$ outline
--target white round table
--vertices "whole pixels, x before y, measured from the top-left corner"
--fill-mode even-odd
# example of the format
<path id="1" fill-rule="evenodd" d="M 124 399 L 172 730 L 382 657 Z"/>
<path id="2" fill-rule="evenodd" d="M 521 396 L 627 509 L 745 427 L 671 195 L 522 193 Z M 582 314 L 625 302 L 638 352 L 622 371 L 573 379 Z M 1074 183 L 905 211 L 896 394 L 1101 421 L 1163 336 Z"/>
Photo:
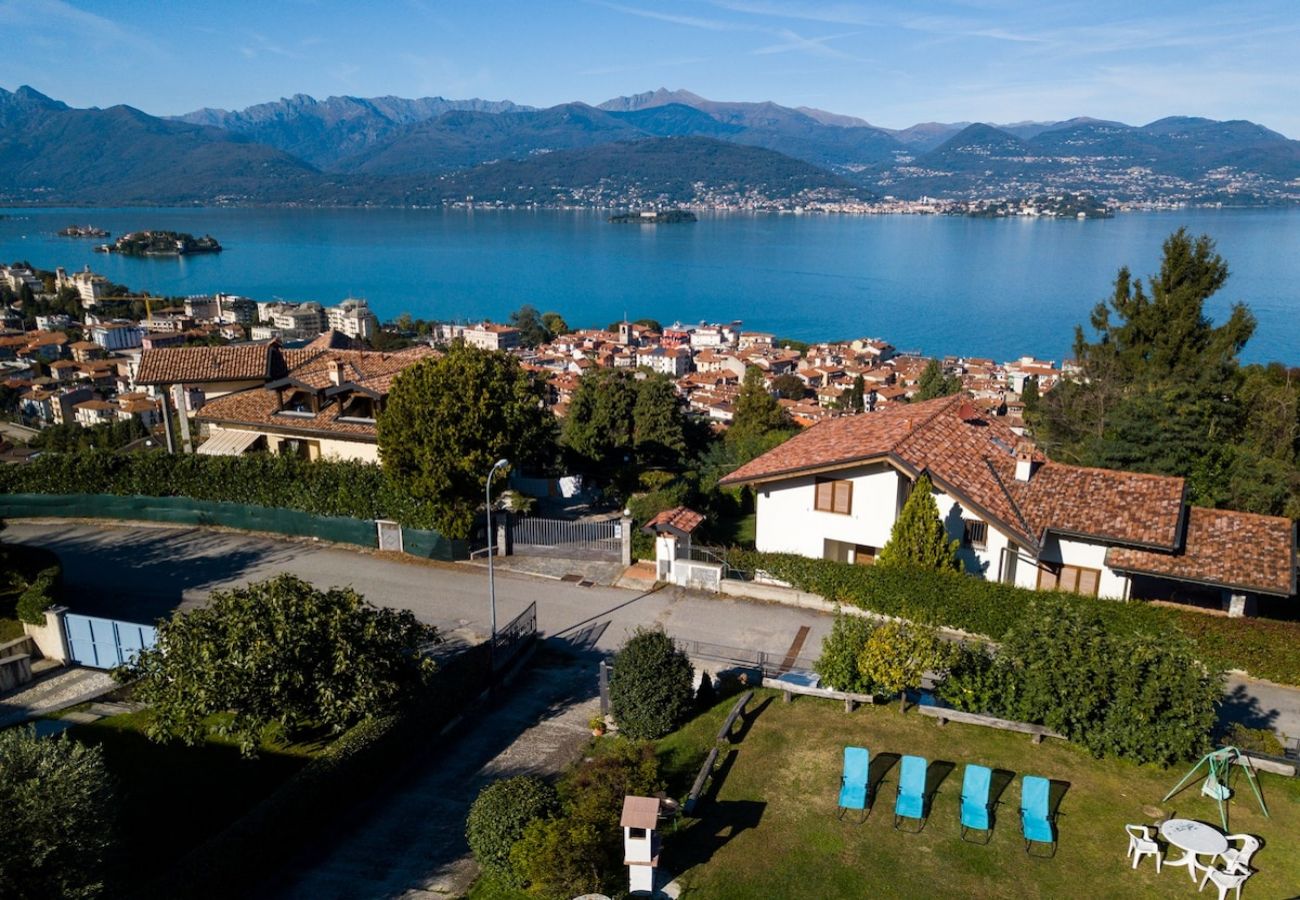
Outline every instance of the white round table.
<path id="1" fill-rule="evenodd" d="M 1217 829 L 1200 822 L 1184 819 L 1170 819 L 1160 825 L 1159 833 L 1169 844 L 1185 851 L 1185 855 L 1179 859 L 1165 862 L 1165 866 L 1187 866 L 1193 882 L 1197 881 L 1197 869 L 1204 870 L 1208 866 L 1199 862 L 1196 857 L 1206 855 L 1214 857 L 1225 852 L 1228 848 L 1228 843 L 1224 835 Z"/>

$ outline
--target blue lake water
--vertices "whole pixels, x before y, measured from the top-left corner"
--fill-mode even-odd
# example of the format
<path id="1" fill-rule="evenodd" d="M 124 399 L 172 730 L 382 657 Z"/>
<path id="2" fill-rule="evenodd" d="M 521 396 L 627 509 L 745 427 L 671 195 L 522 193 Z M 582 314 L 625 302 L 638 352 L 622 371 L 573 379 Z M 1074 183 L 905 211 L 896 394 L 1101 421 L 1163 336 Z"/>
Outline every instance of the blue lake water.
<path id="1" fill-rule="evenodd" d="M 0 261 L 27 260 L 41 268 L 90 266 L 114 281 L 156 294 L 178 295 L 224 291 L 261 299 L 337 301 L 349 295 L 366 297 L 382 318 L 408 311 L 419 317 L 449 319 L 502 318 L 523 303 L 561 312 L 572 325 L 602 325 L 624 316 L 689 321 L 742 319 L 748 327 L 802 340 L 875 335 L 906 349 L 1009 359 L 1026 353 L 1058 360 L 1069 354 L 1074 328 L 1105 295 L 1121 264 L 1145 275 L 1158 268 L 1161 241 L 1180 225 L 1214 237 L 1233 274 L 1206 312 L 1221 320 L 1232 302 L 1246 301 L 1260 321 L 1244 358 L 1300 362 L 1300 210 L 1200 210 L 1125 214 L 1099 221 L 995 220 L 921 216 L 704 215 L 696 224 L 659 226 L 609 225 L 601 213 L 544 211 L 198 209 L 0 209 Z M 212 234 L 227 248 L 223 254 L 175 259 L 139 259 L 93 253 L 94 239 L 61 239 L 54 232 L 70 223 L 89 223 L 119 233 L 148 227 Z"/>

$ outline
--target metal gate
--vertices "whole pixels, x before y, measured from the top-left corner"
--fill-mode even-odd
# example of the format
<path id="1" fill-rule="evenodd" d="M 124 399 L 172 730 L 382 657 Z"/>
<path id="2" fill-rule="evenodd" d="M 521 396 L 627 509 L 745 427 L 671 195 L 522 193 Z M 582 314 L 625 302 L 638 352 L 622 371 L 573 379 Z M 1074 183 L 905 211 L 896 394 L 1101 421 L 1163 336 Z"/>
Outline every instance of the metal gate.
<path id="1" fill-rule="evenodd" d="M 621 558 L 623 537 L 621 520 L 617 519 L 597 521 L 576 521 L 520 516 L 515 516 L 511 522 L 509 547 L 513 553 L 524 555 L 545 555 L 572 558 L 617 560 Z"/>
<path id="2" fill-rule="evenodd" d="M 110 669 L 131 661 L 140 650 L 152 647 L 156 640 L 156 630 L 153 626 L 74 614 L 65 614 L 63 618 L 71 661 L 91 668 Z"/>

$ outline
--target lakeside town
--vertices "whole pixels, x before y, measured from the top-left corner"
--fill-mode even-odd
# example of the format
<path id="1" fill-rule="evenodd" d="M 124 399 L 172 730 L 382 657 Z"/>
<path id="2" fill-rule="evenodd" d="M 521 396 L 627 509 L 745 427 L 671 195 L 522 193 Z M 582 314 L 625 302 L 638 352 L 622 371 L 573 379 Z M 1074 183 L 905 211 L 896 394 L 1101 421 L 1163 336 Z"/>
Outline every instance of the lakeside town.
<path id="1" fill-rule="evenodd" d="M 1027 356 L 1010 361 L 952 355 L 934 357 L 898 349 L 883 338 L 865 337 L 810 343 L 786 340 L 772 333 L 746 329 L 741 321 L 662 324 L 648 317 L 601 327 L 571 328 L 558 316 L 549 321 L 559 332 L 548 331 L 536 309 L 521 310 L 531 330 L 504 323 L 413 322 L 408 315 L 383 325 L 364 299 L 347 298 L 332 306 L 314 302 L 263 301 L 222 293 L 168 299 L 131 294 L 89 270 L 43 272 L 20 266 L 0 266 L 0 285 L 12 299 L 1 311 L 0 374 L 11 402 L 5 413 L 20 424 L 36 428 L 73 424 L 88 428 L 132 420 L 146 431 L 162 425 L 161 383 L 140 379 L 143 358 L 152 351 L 198 345 L 226 349 L 209 351 L 214 360 L 237 357 L 274 344 L 285 349 L 322 345 L 337 349 L 445 348 L 456 339 L 483 349 L 507 351 L 544 380 L 549 407 L 563 419 L 585 372 L 600 368 L 639 370 L 669 377 L 688 412 L 722 430 L 731 422 L 746 370 L 754 366 L 792 421 L 805 427 L 830 418 L 882 409 L 917 398 L 928 368 L 947 381 L 949 394 L 958 388 L 1016 428 L 1022 428 L 1023 392 L 1028 381 L 1046 393 L 1070 366 Z M 207 377 L 192 380 L 185 401 L 187 412 L 199 414 L 214 392 L 203 390 Z"/>

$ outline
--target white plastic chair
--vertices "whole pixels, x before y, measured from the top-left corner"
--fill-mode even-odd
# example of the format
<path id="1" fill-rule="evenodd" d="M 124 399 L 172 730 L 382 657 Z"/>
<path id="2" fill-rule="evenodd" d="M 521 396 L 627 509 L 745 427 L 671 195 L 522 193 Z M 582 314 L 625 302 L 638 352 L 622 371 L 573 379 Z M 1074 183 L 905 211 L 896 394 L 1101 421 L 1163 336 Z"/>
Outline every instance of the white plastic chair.
<path id="1" fill-rule="evenodd" d="M 1254 872 L 1248 868 L 1242 868 L 1239 872 L 1232 873 L 1211 867 L 1207 870 L 1198 890 L 1202 890 L 1207 883 L 1213 882 L 1218 889 L 1218 900 L 1225 900 L 1228 890 L 1235 888 L 1236 900 L 1240 900 L 1241 894 L 1241 886 Z"/>
<path id="2" fill-rule="evenodd" d="M 1134 859 L 1132 868 L 1136 869 L 1142 856 L 1149 855 L 1154 857 L 1158 875 L 1162 866 L 1163 855 L 1157 842 L 1153 839 L 1150 827 L 1130 824 L 1124 826 L 1129 838 L 1128 850 L 1126 856 L 1130 856 Z"/>
<path id="3" fill-rule="evenodd" d="M 1220 855 L 1225 865 L 1225 872 L 1234 873 L 1241 869 L 1248 869 L 1252 856 L 1261 847 L 1261 842 L 1254 836 L 1247 834 L 1227 835 L 1227 839 L 1230 844 L 1240 842 L 1240 848 L 1232 847 Z"/>

